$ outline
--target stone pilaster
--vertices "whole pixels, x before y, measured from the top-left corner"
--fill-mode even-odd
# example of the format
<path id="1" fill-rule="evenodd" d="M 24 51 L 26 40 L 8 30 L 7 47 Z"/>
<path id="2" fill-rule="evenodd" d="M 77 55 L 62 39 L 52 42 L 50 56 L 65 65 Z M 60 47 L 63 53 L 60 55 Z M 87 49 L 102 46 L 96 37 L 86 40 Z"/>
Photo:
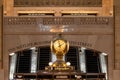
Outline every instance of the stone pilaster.
<path id="1" fill-rule="evenodd" d="M 115 10 L 114 8 L 115 14 L 115 68 L 116 70 L 120 70 L 120 0 L 115 0 L 114 5 L 115 3 Z"/>
<path id="2" fill-rule="evenodd" d="M 112 16 L 113 14 L 113 0 L 102 0 L 102 11 L 103 9 L 102 14 L 104 16 Z"/>
<path id="3" fill-rule="evenodd" d="M 0 70 L 2 67 L 2 0 L 0 0 Z"/>
<path id="4" fill-rule="evenodd" d="M 119 80 L 120 78 L 119 74 L 120 76 L 120 0 L 114 0 L 114 11 L 115 15 L 114 13 L 115 21 L 114 20 L 115 24 L 115 64 L 114 62 L 115 66 L 113 73 L 113 79 L 115 80 Z"/>
<path id="5" fill-rule="evenodd" d="M 4 13 L 8 16 L 13 16 L 14 14 L 14 0 L 4 0 Z"/>

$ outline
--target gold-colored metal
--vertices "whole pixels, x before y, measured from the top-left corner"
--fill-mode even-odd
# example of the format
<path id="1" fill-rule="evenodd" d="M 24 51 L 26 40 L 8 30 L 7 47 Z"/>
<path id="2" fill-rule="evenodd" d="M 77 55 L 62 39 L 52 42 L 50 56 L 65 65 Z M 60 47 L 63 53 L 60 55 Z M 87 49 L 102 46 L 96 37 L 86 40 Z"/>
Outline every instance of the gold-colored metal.
<path id="1" fill-rule="evenodd" d="M 59 36 L 52 41 L 51 42 L 51 50 L 56 56 L 57 60 L 51 65 L 47 67 L 44 68 L 47 70 L 60 70 L 58 71 L 65 70 L 73 70 L 73 67 L 69 65 L 68 66 L 64 60 L 63 61 L 63 56 L 68 52 L 69 48 L 69 42 L 61 37 L 60 33 Z"/>
<path id="2" fill-rule="evenodd" d="M 69 42 L 65 40 L 61 39 L 57 39 L 51 42 L 51 51 L 56 55 L 57 59 L 62 59 L 64 55 L 68 52 L 69 48 Z"/>
<path id="3" fill-rule="evenodd" d="M 51 42 L 51 50 L 56 56 L 58 61 L 59 60 L 63 60 L 63 56 L 68 52 L 69 48 L 69 42 L 66 40 L 62 38 L 61 34 L 59 34 L 58 37 L 57 37 L 52 41 Z"/>

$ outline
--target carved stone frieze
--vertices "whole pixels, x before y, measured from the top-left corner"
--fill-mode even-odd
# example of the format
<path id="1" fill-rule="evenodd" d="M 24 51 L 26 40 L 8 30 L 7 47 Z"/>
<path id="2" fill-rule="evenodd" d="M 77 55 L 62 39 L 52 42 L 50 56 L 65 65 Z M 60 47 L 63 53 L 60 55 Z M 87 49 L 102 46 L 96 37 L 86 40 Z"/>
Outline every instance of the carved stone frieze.
<path id="1" fill-rule="evenodd" d="M 36 24 L 51 25 L 107 25 L 111 24 L 111 18 L 109 17 L 4 17 L 4 25 L 27 25 Z"/>

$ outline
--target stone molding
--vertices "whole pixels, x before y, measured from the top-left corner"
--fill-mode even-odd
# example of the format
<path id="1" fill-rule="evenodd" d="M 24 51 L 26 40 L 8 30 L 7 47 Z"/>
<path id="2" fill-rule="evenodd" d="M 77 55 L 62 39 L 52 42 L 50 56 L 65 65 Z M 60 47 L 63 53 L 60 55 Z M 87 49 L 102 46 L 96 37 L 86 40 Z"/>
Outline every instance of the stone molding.
<path id="1" fill-rule="evenodd" d="M 111 24 L 112 20 L 111 22 L 111 17 L 4 17 L 4 25 L 27 25 L 36 24 L 51 25 L 107 25 Z"/>

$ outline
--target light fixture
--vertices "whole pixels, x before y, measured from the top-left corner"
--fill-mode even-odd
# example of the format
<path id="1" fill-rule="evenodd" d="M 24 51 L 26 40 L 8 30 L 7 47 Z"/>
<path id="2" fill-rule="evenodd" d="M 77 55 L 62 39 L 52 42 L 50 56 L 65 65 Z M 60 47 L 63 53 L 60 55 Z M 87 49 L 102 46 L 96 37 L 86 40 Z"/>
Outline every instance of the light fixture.
<path id="1" fill-rule="evenodd" d="M 105 56 L 107 56 L 107 54 L 105 53 L 101 53 Z"/>
<path id="2" fill-rule="evenodd" d="M 51 62 L 49 62 L 49 66 L 52 66 L 53 63 Z"/>
<path id="3" fill-rule="evenodd" d="M 12 56 L 16 53 L 11 53 L 8 55 Z"/>
<path id="4" fill-rule="evenodd" d="M 67 62 L 66 65 L 69 66 L 72 64 L 69 62 Z"/>
<path id="5" fill-rule="evenodd" d="M 34 50 L 35 50 L 35 47 L 32 47 L 29 49 Z"/>

